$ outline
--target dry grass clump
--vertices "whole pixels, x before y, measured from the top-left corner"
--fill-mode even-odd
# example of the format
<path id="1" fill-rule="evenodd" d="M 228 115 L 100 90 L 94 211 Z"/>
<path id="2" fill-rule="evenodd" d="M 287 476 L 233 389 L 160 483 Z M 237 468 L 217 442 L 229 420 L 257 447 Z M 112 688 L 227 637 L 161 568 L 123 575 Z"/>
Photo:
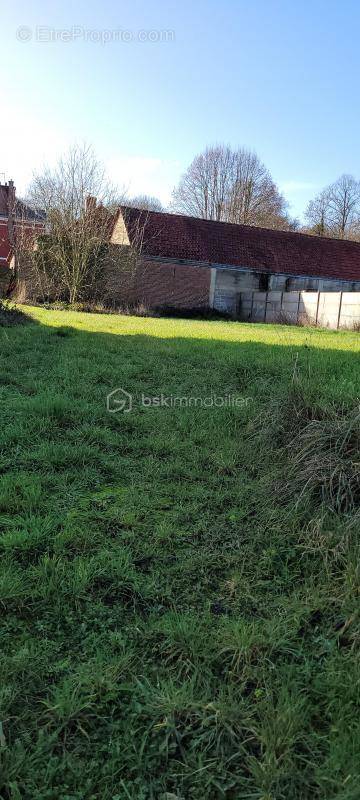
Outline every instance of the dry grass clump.
<path id="1" fill-rule="evenodd" d="M 285 488 L 292 493 L 302 495 L 308 491 L 327 503 L 336 511 L 346 513 L 354 510 L 360 502 L 360 410 L 357 408 L 336 416 L 330 412 L 328 416 L 322 419 L 311 419 L 288 445 L 288 465 L 289 469 Z"/>
<path id="2" fill-rule="evenodd" d="M 312 421 L 322 419 L 324 412 L 320 405 L 316 405 L 312 397 L 310 397 L 307 388 L 303 382 L 293 379 L 285 395 L 273 397 L 270 401 L 268 407 L 249 423 L 249 435 L 257 444 L 261 452 L 271 450 L 280 453 L 287 448 L 289 441 L 295 439 L 300 432 Z"/>
<path id="3" fill-rule="evenodd" d="M 258 418 L 251 423 L 250 437 L 254 439 L 262 456 L 270 449 L 273 455 L 273 465 L 277 464 L 276 491 L 286 502 L 295 499 L 300 500 L 306 496 L 325 504 L 337 513 L 353 513 L 360 504 L 360 406 L 351 408 L 329 404 L 325 406 L 317 403 L 306 382 L 295 376 L 285 396 L 275 398 L 268 409 Z"/>

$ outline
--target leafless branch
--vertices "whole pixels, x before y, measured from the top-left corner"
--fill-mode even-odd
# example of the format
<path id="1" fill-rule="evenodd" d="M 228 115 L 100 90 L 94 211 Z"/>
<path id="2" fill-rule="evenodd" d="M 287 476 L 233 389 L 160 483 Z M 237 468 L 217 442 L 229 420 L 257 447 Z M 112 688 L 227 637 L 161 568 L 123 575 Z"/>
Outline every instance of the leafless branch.
<path id="1" fill-rule="evenodd" d="M 235 151 L 224 145 L 218 145 L 208 148 L 195 158 L 181 179 L 179 185 L 173 194 L 173 208 L 177 211 L 206 219 L 267 227 L 289 227 L 290 223 L 286 217 L 287 205 L 266 168 L 254 152 L 241 148 Z"/>

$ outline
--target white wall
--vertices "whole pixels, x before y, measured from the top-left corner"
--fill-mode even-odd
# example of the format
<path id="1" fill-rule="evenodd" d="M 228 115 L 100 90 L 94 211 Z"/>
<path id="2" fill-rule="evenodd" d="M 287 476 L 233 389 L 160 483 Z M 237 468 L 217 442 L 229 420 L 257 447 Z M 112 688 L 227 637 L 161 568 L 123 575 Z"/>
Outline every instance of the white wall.
<path id="1" fill-rule="evenodd" d="M 323 327 L 335 328 L 348 328 L 353 329 L 356 324 L 360 324 L 360 292 L 289 292 L 271 291 L 267 292 L 251 291 L 245 291 L 240 294 L 238 318 L 247 321 L 270 322 L 281 322 L 318 324 Z"/>

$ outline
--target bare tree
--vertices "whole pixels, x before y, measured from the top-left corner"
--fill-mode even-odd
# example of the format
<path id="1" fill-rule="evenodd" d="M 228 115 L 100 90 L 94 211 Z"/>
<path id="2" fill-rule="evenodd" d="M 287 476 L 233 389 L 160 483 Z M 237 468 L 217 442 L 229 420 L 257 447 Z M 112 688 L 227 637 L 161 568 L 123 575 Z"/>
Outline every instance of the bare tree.
<path id="1" fill-rule="evenodd" d="M 329 193 L 329 220 L 331 229 L 342 238 L 349 234 L 353 234 L 359 228 L 360 214 L 360 182 L 350 175 L 344 174 L 335 183 L 330 186 Z"/>
<path id="2" fill-rule="evenodd" d="M 241 148 L 235 151 L 224 145 L 217 145 L 209 148 L 195 158 L 183 176 L 173 194 L 173 207 L 180 212 L 212 220 L 273 227 L 289 227 L 289 222 L 286 215 L 287 205 L 266 168 L 254 152 Z"/>
<path id="3" fill-rule="evenodd" d="M 134 197 L 129 199 L 125 199 L 123 202 L 128 206 L 136 208 L 143 210 L 162 212 L 164 209 L 161 202 L 157 197 L 149 195 L 143 194 L 145 195 L 138 195 Z"/>
<path id="4" fill-rule="evenodd" d="M 329 202 L 330 198 L 328 188 L 321 191 L 314 199 L 310 201 L 305 212 L 305 216 L 309 225 L 309 229 L 308 231 L 320 236 L 330 235 L 329 222 Z"/>
<path id="5" fill-rule="evenodd" d="M 255 154 L 243 149 L 237 151 L 235 161 L 235 177 L 229 203 L 229 221 L 251 225 L 262 225 L 270 227 L 278 227 L 285 221 L 286 202 L 278 190 L 268 171 Z"/>
<path id="6" fill-rule="evenodd" d="M 97 281 L 102 260 L 104 248 L 109 239 L 110 208 L 113 198 L 113 190 L 106 178 L 104 169 L 95 156 L 91 147 L 74 145 L 59 161 L 55 169 L 45 168 L 43 172 L 35 174 L 29 191 L 29 197 L 34 207 L 45 209 L 48 235 L 45 241 L 39 243 L 38 254 L 38 261 L 56 288 L 58 296 L 65 296 L 71 303 L 75 302 L 84 295 L 88 296 Z"/>
<path id="7" fill-rule="evenodd" d="M 338 178 L 335 182 L 320 192 L 309 204 L 306 211 L 306 218 L 310 224 L 312 232 L 322 235 L 335 236 L 341 238 L 358 238 L 360 231 L 360 182 L 350 175 L 344 174 Z"/>
<path id="8" fill-rule="evenodd" d="M 173 208 L 182 213 L 217 221 L 223 221 L 227 218 L 226 203 L 230 193 L 233 170 L 234 155 L 229 147 L 221 146 L 209 147 L 202 153 L 197 155 L 181 179 L 179 185 L 173 194 Z"/>

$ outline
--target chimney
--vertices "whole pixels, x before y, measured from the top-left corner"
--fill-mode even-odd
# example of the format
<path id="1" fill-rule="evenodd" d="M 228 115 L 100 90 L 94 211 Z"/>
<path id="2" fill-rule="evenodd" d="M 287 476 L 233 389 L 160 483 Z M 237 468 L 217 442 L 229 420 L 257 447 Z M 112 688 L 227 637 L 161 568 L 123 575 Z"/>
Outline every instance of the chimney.
<path id="1" fill-rule="evenodd" d="M 87 214 L 91 214 L 95 211 L 97 203 L 97 198 L 93 196 L 90 195 L 86 197 L 85 204 L 85 213 Z"/>
<path id="2" fill-rule="evenodd" d="M 8 202 L 9 214 L 14 211 L 15 205 L 16 190 L 14 185 L 14 181 L 13 180 L 9 180 L 7 185 L 8 189 Z"/>

